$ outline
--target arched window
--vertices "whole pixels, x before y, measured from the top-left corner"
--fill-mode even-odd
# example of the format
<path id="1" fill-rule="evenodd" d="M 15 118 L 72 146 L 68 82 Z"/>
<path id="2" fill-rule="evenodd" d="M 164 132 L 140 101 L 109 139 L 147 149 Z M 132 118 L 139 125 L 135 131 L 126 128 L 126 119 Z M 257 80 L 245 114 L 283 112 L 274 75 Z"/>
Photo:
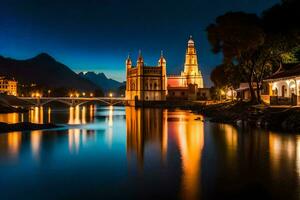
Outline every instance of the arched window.
<path id="1" fill-rule="evenodd" d="M 152 83 L 150 83 L 150 90 L 152 90 Z"/>
<path id="2" fill-rule="evenodd" d="M 131 84 L 131 90 L 135 90 L 135 83 L 133 81 Z"/>
<path id="3" fill-rule="evenodd" d="M 157 83 L 154 83 L 154 90 L 157 90 Z"/>

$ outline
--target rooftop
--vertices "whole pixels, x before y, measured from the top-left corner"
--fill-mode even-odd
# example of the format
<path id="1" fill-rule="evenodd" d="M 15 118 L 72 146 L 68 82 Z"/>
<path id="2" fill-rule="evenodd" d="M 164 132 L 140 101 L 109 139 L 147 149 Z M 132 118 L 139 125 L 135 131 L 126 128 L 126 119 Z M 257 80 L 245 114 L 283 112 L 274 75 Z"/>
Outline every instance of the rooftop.
<path id="1" fill-rule="evenodd" d="M 300 63 L 296 63 L 298 64 L 288 64 L 284 66 L 283 67 L 280 71 L 275 73 L 266 79 L 266 81 L 271 80 L 287 78 L 291 78 L 293 77 L 300 76 Z"/>

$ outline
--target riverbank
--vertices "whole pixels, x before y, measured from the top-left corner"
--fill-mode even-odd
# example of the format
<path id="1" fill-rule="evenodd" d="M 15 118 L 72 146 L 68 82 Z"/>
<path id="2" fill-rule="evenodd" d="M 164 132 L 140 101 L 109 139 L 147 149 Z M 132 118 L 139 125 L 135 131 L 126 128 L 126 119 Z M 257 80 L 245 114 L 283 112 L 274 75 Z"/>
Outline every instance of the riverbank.
<path id="1" fill-rule="evenodd" d="M 49 129 L 58 128 L 61 127 L 54 124 L 36 124 L 28 122 L 17 123 L 15 124 L 11 124 L 0 122 L 0 133 L 3 133 L 17 131 L 29 131 L 36 130 Z"/>
<path id="2" fill-rule="evenodd" d="M 30 110 L 24 107 L 29 107 L 27 103 L 23 101 L 18 99 L 14 96 L 4 95 L 6 94 L 0 94 L 0 113 L 22 113 L 27 112 Z M 15 107 L 11 105 L 18 105 L 18 107 Z"/>
<path id="3" fill-rule="evenodd" d="M 272 130 L 290 132 L 296 133 L 300 133 L 300 108 L 292 107 L 286 108 L 282 108 L 278 107 L 276 108 L 265 105 L 253 105 L 249 102 L 242 102 L 230 102 L 203 106 L 199 109 L 193 109 L 193 111 L 203 115 L 207 117 L 212 122 L 221 123 L 225 123 L 242 126 L 246 125 L 255 126 Z"/>

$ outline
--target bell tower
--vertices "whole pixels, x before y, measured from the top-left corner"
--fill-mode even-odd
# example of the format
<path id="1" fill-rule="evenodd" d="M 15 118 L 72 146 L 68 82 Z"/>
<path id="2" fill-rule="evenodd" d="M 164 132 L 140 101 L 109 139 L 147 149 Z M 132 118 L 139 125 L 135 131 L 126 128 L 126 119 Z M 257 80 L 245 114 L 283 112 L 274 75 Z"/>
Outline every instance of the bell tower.
<path id="1" fill-rule="evenodd" d="M 192 36 L 190 36 L 187 47 L 186 51 L 184 67 L 184 70 L 181 75 L 186 77 L 186 83 L 184 83 L 188 85 L 191 84 L 196 84 L 198 88 L 203 88 L 204 86 L 203 82 L 203 78 L 200 70 L 199 69 L 198 61 L 197 56 L 194 40 L 193 40 Z"/>

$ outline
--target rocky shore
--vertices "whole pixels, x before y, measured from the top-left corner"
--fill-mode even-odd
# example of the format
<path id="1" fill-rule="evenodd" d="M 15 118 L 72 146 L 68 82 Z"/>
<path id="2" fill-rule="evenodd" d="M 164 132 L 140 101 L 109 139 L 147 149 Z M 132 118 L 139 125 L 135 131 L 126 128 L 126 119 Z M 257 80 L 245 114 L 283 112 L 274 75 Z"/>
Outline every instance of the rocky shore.
<path id="1" fill-rule="evenodd" d="M 276 131 L 280 131 L 296 133 L 300 133 L 300 108 L 291 107 L 287 108 L 272 108 L 268 106 L 264 105 L 252 105 L 251 103 L 243 102 L 227 102 L 229 103 L 224 103 L 204 106 L 200 109 L 195 110 L 197 113 L 205 115 L 212 122 L 225 123 L 242 126 L 247 125 L 265 128 Z"/>
<path id="2" fill-rule="evenodd" d="M 9 124 L 1 122 L 0 123 L 0 133 L 10 132 L 15 131 L 26 131 L 37 130 L 48 129 L 57 128 L 60 127 L 54 124 L 37 124 L 26 122 L 13 124 Z"/>

